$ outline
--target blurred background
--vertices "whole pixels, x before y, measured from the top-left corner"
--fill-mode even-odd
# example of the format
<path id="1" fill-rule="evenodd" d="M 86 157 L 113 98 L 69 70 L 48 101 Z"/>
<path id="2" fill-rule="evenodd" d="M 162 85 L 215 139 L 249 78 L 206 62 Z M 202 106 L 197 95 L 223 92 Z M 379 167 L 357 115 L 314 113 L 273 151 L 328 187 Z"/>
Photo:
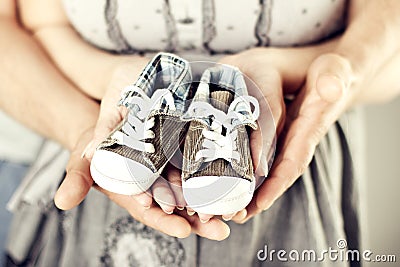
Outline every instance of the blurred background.
<path id="1" fill-rule="evenodd" d="M 366 200 L 365 206 L 367 214 L 366 221 L 368 229 L 367 245 L 366 249 L 370 249 L 375 254 L 396 254 L 397 263 L 372 263 L 366 266 L 400 266 L 400 157 L 400 99 L 399 97 L 393 101 L 384 105 L 368 106 L 365 111 L 366 129 L 366 145 L 365 150 L 367 187 L 365 196 Z"/>

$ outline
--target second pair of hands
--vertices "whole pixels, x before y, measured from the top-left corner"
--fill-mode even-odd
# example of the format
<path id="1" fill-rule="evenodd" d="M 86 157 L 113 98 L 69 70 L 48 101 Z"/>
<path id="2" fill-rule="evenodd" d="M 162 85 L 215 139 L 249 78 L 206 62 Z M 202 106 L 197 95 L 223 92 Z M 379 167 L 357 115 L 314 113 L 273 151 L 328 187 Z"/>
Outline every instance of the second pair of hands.
<path id="1" fill-rule="evenodd" d="M 328 129 L 348 106 L 352 98 L 346 92 L 353 78 L 349 61 L 340 56 L 329 52 L 333 44 L 328 43 L 323 45 L 288 49 L 256 48 L 221 59 L 222 63 L 236 66 L 260 88 L 261 94 L 249 88 L 249 94 L 259 99 L 260 107 L 259 130 L 253 131 L 250 137 L 250 145 L 257 178 L 268 174 L 268 153 L 277 134 L 279 143 L 275 160 L 266 180 L 256 191 L 252 201 L 247 208 L 235 214 L 227 214 L 222 217 L 238 223 L 243 223 L 272 205 L 274 201 L 284 193 L 305 170 L 311 160 L 315 148 Z M 187 210 L 177 209 L 185 205 L 181 190 L 176 190 L 180 184 L 181 178 L 179 170 L 171 166 L 167 166 L 164 179 L 158 179 L 149 192 L 134 196 L 126 196 L 112 193 L 97 186 L 96 187 L 113 201 L 126 210 L 137 220 L 168 235 L 179 237 L 187 237 L 192 232 L 209 239 L 222 240 L 228 237 L 230 232 L 229 226 L 220 218 L 205 214 L 189 216 Z M 71 209 L 80 203 L 85 197 L 93 184 L 89 169 L 90 161 L 96 147 L 113 129 L 122 119 L 126 111 L 116 105 L 120 97 L 120 89 L 132 82 L 132 66 L 122 65 L 116 72 L 102 100 L 100 115 L 96 126 L 84 132 L 71 154 L 67 169 L 67 174 L 55 197 L 55 204 L 62 209 Z M 285 105 L 284 98 L 288 94 L 297 95 L 290 106 Z M 265 119 L 268 111 L 272 111 L 273 121 Z M 136 67 L 136 71 L 141 63 L 144 67 L 147 60 L 143 59 Z M 82 158 L 82 154 L 85 150 L 86 157 Z M 169 183 L 176 185 L 172 188 Z"/>

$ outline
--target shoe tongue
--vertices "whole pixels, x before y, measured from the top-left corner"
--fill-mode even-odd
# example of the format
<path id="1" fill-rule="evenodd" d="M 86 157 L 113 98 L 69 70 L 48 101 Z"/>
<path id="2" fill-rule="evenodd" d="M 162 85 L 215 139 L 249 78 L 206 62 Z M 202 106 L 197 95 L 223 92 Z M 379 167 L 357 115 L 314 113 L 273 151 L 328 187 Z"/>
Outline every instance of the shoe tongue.
<path id="1" fill-rule="evenodd" d="M 228 110 L 230 105 L 233 100 L 234 97 L 232 93 L 229 91 L 223 90 L 225 91 L 215 91 L 211 92 L 210 97 L 211 104 L 216 108 L 226 113 Z"/>

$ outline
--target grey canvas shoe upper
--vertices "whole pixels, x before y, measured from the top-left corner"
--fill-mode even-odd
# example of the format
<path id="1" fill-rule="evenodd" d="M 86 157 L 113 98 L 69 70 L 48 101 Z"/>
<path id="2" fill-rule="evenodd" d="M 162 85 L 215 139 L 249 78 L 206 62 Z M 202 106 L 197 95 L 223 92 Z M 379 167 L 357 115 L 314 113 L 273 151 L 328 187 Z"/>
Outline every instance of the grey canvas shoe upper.
<path id="1" fill-rule="evenodd" d="M 243 76 L 239 70 L 230 66 L 220 65 L 206 70 L 203 74 L 195 96 L 186 113 L 182 116 L 182 120 L 191 121 L 185 141 L 182 175 L 184 196 L 189 205 L 196 211 L 209 214 L 226 214 L 245 207 L 251 198 L 254 187 L 254 173 L 250 150 L 248 133 L 246 127 L 257 129 L 256 120 L 259 114 L 258 102 L 255 98 L 248 96 L 245 82 Z M 239 199 L 236 203 L 233 199 Z M 231 206 L 227 205 L 229 201 Z"/>
<path id="2" fill-rule="evenodd" d="M 121 99 L 119 104 L 128 108 L 128 114 L 115 130 L 111 133 L 107 139 L 98 146 L 91 163 L 91 172 L 96 183 L 110 191 L 122 194 L 136 194 L 147 190 L 158 177 L 166 164 L 178 148 L 184 137 L 186 123 L 179 119 L 185 110 L 185 104 L 190 92 L 191 76 L 188 62 L 172 54 L 160 53 L 153 58 L 145 68 L 137 81 L 123 90 Z"/>

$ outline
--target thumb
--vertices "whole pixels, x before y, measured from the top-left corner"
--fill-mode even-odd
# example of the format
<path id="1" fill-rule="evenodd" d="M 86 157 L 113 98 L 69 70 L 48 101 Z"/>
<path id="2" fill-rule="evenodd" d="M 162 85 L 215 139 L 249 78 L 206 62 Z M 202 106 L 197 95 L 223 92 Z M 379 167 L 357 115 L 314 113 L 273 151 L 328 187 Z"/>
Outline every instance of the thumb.
<path id="1" fill-rule="evenodd" d="M 91 187 L 93 183 L 93 181 L 90 175 L 89 167 L 89 163 L 87 159 L 83 158 L 79 156 L 71 157 L 68 163 L 67 173 L 65 178 L 63 182 L 57 191 L 54 200 L 55 204 L 58 208 L 63 210 L 67 210 L 71 209 L 80 204 L 87 194 Z"/>
<path id="2" fill-rule="evenodd" d="M 354 93 L 351 89 L 356 77 L 350 62 L 347 58 L 335 53 L 327 53 L 316 58 L 310 66 L 307 74 L 306 83 L 295 99 L 290 105 L 287 111 L 285 127 L 287 132 L 289 126 L 292 125 L 293 121 L 299 117 L 306 118 L 314 126 L 321 126 L 315 137 L 317 141 L 324 135 L 327 129 L 340 115 L 345 109 L 351 105 L 354 97 Z M 317 128 L 310 128 L 315 130 Z"/>
<path id="3" fill-rule="evenodd" d="M 349 60 L 337 54 L 331 53 L 329 54 L 325 54 L 317 58 L 310 67 L 307 80 L 312 83 L 308 87 L 308 92 L 314 89 L 322 101 L 331 104 L 339 102 L 348 95 L 350 86 L 354 80 L 354 76 L 351 65 Z"/>
<path id="4" fill-rule="evenodd" d="M 84 199 L 91 187 L 93 183 L 90 173 L 90 169 L 89 168 L 90 164 L 87 159 L 82 157 L 82 152 L 86 144 L 91 138 L 93 130 L 91 129 L 85 133 L 81 138 L 78 144 L 71 153 L 66 169 L 66 177 L 57 191 L 54 198 L 55 205 L 60 209 L 64 210 L 68 210 L 75 207 Z"/>
<path id="5" fill-rule="evenodd" d="M 93 157 L 95 151 L 99 144 L 106 139 L 115 128 L 123 119 L 127 115 L 127 110 L 123 107 L 114 106 L 108 107 L 102 105 L 97 123 L 94 132 L 93 138 L 87 145 L 82 154 L 84 157 L 90 161 Z"/>
<path id="6" fill-rule="evenodd" d="M 350 90 L 354 77 L 350 63 L 347 59 L 337 54 L 324 54 L 317 58 L 311 65 L 308 71 L 306 83 L 287 110 L 284 133 L 281 138 L 281 142 L 279 154 L 275 160 L 270 176 L 259 189 L 257 197 L 257 207 L 260 209 L 266 209 L 272 205 L 276 199 L 282 195 L 304 172 L 311 161 L 316 147 L 331 126 L 339 117 L 346 108 L 348 104 Z"/>

